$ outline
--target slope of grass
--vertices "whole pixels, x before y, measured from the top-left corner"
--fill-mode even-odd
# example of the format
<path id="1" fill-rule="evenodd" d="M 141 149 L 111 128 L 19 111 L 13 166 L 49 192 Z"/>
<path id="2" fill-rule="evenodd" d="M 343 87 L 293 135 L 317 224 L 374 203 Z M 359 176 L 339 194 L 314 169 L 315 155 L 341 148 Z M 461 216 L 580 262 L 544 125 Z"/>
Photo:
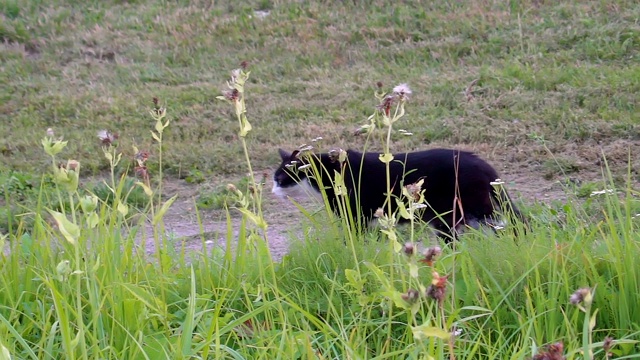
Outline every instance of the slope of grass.
<path id="1" fill-rule="evenodd" d="M 242 169 L 235 160 L 239 152 L 230 111 L 213 100 L 226 76 L 223 70 L 246 59 L 259 77 L 251 87 L 250 107 L 259 130 L 252 134 L 251 155 L 258 167 L 273 166 L 277 146 L 291 148 L 322 135 L 330 146 L 359 147 L 363 141 L 350 135 L 375 105 L 369 98 L 378 80 L 392 87 L 396 81 L 408 82 L 413 87 L 415 110 L 403 125 L 416 136 L 396 139 L 394 146 L 399 150 L 420 148 L 429 143 L 488 144 L 499 150 L 508 146 L 533 156 L 515 159 L 534 168 L 549 156 L 533 138 L 543 135 L 555 155 L 579 156 L 592 163 L 600 157 L 596 142 L 616 162 L 640 138 L 636 95 L 640 85 L 640 70 L 636 65 L 640 40 L 640 6 L 634 1 L 562 3 L 473 1 L 450 3 L 408 1 L 391 6 L 384 2 L 237 2 L 227 4 L 204 1 L 181 2 L 57 1 L 50 2 L 2 0 L 2 74 L 0 78 L 0 132 L 12 135 L 0 140 L 3 156 L 13 169 L 28 170 L 44 166 L 37 150 L 37 136 L 50 127 L 73 143 L 68 150 L 86 165 L 82 170 L 90 174 L 106 168 L 92 156 L 99 151 L 94 134 L 103 127 L 120 134 L 125 150 L 133 143 L 148 149 L 145 113 L 155 95 L 174 109 L 175 126 L 167 133 L 166 142 L 172 150 L 165 157 L 167 168 L 174 173 L 196 169 L 237 175 Z M 503 160 L 505 155 L 486 154 Z"/>

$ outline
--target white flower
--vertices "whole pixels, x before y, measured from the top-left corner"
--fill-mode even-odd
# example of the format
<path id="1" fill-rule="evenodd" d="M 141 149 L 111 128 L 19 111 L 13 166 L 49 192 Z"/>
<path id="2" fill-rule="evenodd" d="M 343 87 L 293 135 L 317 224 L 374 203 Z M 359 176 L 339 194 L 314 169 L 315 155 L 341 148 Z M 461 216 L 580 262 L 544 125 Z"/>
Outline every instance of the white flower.
<path id="1" fill-rule="evenodd" d="M 491 182 L 490 181 L 490 185 L 495 186 L 503 185 L 504 183 L 504 181 L 503 181 L 499 178 L 495 180 Z"/>

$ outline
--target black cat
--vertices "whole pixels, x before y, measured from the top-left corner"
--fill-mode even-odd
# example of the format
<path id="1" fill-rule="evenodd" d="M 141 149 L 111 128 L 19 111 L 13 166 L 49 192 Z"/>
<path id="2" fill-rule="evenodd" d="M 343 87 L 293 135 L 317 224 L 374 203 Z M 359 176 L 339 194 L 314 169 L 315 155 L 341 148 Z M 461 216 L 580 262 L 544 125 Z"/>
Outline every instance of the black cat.
<path id="1" fill-rule="evenodd" d="M 456 236 L 456 229 L 465 224 L 477 228 L 480 224 L 499 225 L 499 213 L 504 207 L 521 220 L 525 220 L 521 213 L 514 205 L 504 189 L 497 190 L 490 184 L 498 179 L 498 174 L 492 166 L 471 152 L 449 149 L 433 149 L 419 152 L 395 154 L 390 164 L 390 179 L 393 196 L 400 196 L 402 186 L 415 183 L 422 179 L 425 199 L 428 206 L 424 208 L 421 218 L 443 234 Z M 379 158 L 379 153 L 362 153 L 352 150 L 346 151 L 346 161 L 340 162 L 336 154 L 306 154 L 302 156 L 297 150 L 292 153 L 280 149 L 282 162 L 274 175 L 273 193 L 280 196 L 288 196 L 297 185 L 310 185 L 315 192 L 320 193 L 320 183 L 324 187 L 332 209 L 337 213 L 336 195 L 332 185 L 336 171 L 343 175 L 351 209 L 355 213 L 358 209 L 362 220 L 371 220 L 376 210 L 382 207 L 386 212 L 386 166 Z M 311 166 L 321 170 L 321 183 L 312 175 Z M 392 209 L 396 210 L 396 202 L 392 199 Z"/>

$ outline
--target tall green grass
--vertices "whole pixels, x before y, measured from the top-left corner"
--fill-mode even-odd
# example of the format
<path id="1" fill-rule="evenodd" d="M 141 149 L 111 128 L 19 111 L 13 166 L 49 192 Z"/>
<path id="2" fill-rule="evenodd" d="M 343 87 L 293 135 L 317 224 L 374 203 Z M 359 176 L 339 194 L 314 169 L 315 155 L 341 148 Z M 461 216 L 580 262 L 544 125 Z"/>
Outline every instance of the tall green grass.
<path id="1" fill-rule="evenodd" d="M 272 261 L 261 204 L 263 186 L 253 175 L 246 136 L 252 129 L 245 106 L 247 70 L 234 70 L 229 91 L 221 96 L 233 106 L 238 120 L 239 136 L 251 180 L 248 187 L 227 187 L 236 200 L 228 210 L 227 250 L 208 250 L 203 237 L 202 249 L 193 255 L 179 251 L 181 240 L 166 236 L 162 221 L 174 199 L 162 195 L 161 158 L 149 158 L 136 149 L 136 159 L 126 159 L 114 139 L 102 145 L 112 175 L 104 184 L 112 194 L 106 202 L 78 183 L 79 163 L 70 160 L 65 167 L 57 167 L 63 142 L 50 133 L 42 140 L 51 160 L 55 191 L 42 190 L 39 202 L 22 216 L 25 220 L 1 237 L 5 250 L 0 261 L 0 359 L 464 359 L 540 359 L 546 353 L 562 353 L 567 359 L 598 358 L 639 358 L 640 308 L 637 301 L 640 284 L 639 194 L 630 187 L 617 188 L 610 182 L 610 193 L 593 196 L 588 213 L 575 201 L 558 208 L 540 205 L 528 209 L 532 215 L 528 231 L 515 239 L 510 231 L 491 233 L 469 230 L 455 244 L 425 256 L 432 234 L 417 223 L 408 230 L 396 227 L 391 213 L 381 224 L 384 233 L 361 232 L 348 226 L 349 209 L 340 218 L 321 214 L 321 222 L 309 215 L 308 231 L 292 245 L 290 253 L 279 262 Z M 137 186 L 147 195 L 145 206 L 128 206 L 127 170 L 117 177 L 117 169 L 128 168 L 138 176 Z M 162 133 L 169 125 L 165 108 L 156 102 L 151 110 L 155 145 L 162 152 Z M 236 236 L 231 219 L 234 213 L 242 216 L 239 231 Z M 143 239 L 154 238 L 154 251 L 147 251 Z M 53 209 L 48 205 L 56 201 L 67 204 Z"/>

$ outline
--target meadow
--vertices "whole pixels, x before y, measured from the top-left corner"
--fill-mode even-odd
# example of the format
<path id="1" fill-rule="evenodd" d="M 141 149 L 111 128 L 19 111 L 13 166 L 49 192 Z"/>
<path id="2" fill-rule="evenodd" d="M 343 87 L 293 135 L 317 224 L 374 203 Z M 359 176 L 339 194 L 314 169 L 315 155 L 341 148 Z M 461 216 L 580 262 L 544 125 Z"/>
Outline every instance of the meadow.
<path id="1" fill-rule="evenodd" d="M 316 1 L 0 1 L 0 284 L 0 359 L 620 359 L 640 357 L 640 231 L 640 181 L 638 95 L 640 88 L 640 5 L 634 1 L 547 2 L 543 1 Z M 350 226 L 348 208 L 341 218 L 327 211 L 326 200 L 306 207 L 292 201 L 286 211 L 270 197 L 271 171 L 279 163 L 278 147 L 291 150 L 310 143 L 319 151 L 349 147 L 390 152 L 449 146 L 474 150 L 497 167 L 507 187 L 530 219 L 527 231 L 469 231 L 451 246 L 437 242 L 425 224 L 394 225 L 400 214 L 387 214 L 380 227 L 363 233 Z M 401 117 L 379 113 L 379 96 L 404 82 L 413 90 L 408 99 L 397 104 Z M 166 230 L 180 215 L 194 218 L 200 233 L 189 240 Z M 289 253 L 273 258 L 273 227 L 290 236 Z M 218 222 L 224 247 L 211 246 L 210 234 L 203 230 L 212 218 Z M 152 251 L 140 245 L 140 238 L 151 240 Z"/>

